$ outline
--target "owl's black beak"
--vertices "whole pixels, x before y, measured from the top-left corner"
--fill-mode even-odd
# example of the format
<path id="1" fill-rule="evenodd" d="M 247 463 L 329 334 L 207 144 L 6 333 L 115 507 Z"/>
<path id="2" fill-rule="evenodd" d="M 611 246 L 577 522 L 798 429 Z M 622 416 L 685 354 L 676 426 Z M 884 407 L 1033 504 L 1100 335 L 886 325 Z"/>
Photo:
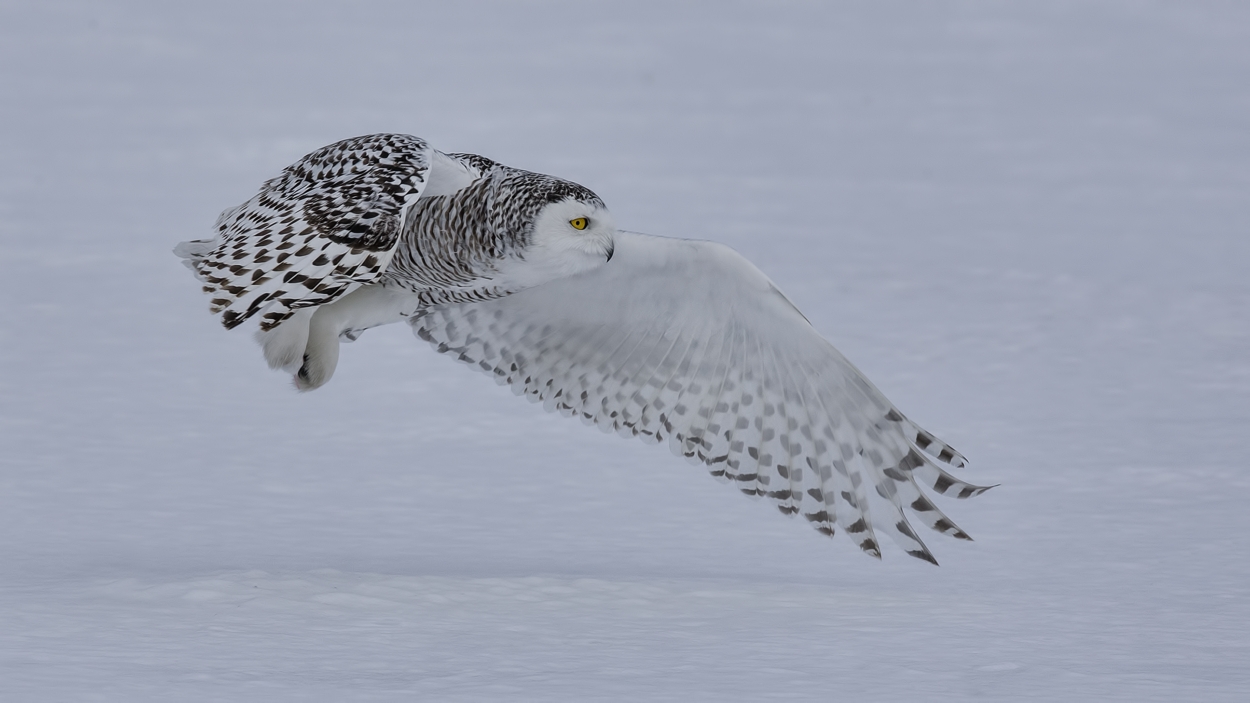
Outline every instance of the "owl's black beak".
<path id="1" fill-rule="evenodd" d="M 607 261 L 610 262 L 614 254 L 614 245 L 610 245 L 607 251 Z"/>

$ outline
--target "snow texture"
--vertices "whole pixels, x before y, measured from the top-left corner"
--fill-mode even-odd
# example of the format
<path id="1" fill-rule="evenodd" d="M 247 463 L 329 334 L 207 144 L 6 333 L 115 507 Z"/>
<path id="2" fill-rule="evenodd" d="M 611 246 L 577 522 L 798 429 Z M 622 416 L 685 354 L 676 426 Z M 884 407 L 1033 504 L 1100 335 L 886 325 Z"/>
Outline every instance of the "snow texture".
<path id="1" fill-rule="evenodd" d="M 5 700 L 1001 700 L 1250 701 L 1250 479 L 1246 446 L 1250 411 L 1250 7 L 1245 2 L 615 3 L 0 3 L 0 699 Z M 892 551 L 880 563 L 718 483 L 662 450 L 599 433 L 535 408 L 392 327 L 370 331 L 348 348 L 330 385 L 300 396 L 266 366 L 246 332 L 225 333 L 171 247 L 210 234 L 215 217 L 306 152 L 348 136 L 384 131 L 418 134 L 441 146 L 576 180 L 601 194 L 624 229 L 723 241 L 753 260 L 906 414 L 969 455 L 965 479 L 1002 486 L 954 507 L 976 543 L 938 540 L 940 569 Z"/>

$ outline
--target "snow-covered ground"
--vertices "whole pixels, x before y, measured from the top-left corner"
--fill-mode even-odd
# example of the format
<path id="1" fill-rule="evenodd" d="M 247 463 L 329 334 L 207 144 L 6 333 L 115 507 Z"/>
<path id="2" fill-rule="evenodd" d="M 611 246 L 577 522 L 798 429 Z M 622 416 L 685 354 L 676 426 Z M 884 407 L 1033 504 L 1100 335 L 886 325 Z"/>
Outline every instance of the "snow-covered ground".
<path id="1" fill-rule="evenodd" d="M 1081 2 L 609 3 L 0 3 L 0 657 L 0 700 L 855 700 L 1250 700 L 1250 54 L 1250 5 L 1239 2 Z M 976 500 L 941 502 L 977 542 L 930 538 L 940 569 L 890 550 L 880 563 L 720 484 L 661 449 L 606 436 L 533 407 L 393 327 L 372 331 L 349 347 L 331 385 L 303 396 L 267 368 L 247 335 L 224 333 L 171 246 L 206 234 L 215 216 L 309 149 L 376 130 L 417 133 L 440 147 L 578 180 L 603 195 L 623 228 L 727 242 L 756 262 L 905 412 L 970 456 L 966 479 L 1003 485 Z"/>

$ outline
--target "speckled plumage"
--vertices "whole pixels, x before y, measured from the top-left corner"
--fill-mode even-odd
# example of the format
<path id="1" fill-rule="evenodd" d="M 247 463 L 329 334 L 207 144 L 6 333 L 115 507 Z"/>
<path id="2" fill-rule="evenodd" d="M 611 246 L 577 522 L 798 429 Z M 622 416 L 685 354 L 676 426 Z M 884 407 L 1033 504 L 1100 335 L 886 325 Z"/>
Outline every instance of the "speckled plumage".
<path id="1" fill-rule="evenodd" d="M 220 217 L 215 239 L 184 243 L 177 251 L 204 282 L 227 328 L 259 314 L 262 341 L 269 365 L 293 371 L 297 387 L 308 391 L 328 381 L 337 363 L 339 339 L 353 340 L 369 327 L 408 320 L 418 337 L 545 407 L 623 435 L 663 443 L 751 496 L 769 498 L 784 515 L 801 515 L 826 536 L 841 528 L 866 554 L 881 556 L 877 533 L 883 531 L 911 555 L 936 563 L 908 518 L 943 534 L 970 540 L 923 492 L 921 486 L 962 499 L 988 490 L 956 479 L 946 469 L 964 466 L 964 457 L 906 418 L 857 369 L 819 335 L 770 280 L 729 248 L 707 242 L 660 238 L 617 231 L 598 195 L 566 180 L 507 167 L 473 154 L 443 154 L 410 135 L 375 135 L 351 139 L 317 150 L 263 185 L 260 194 Z"/>
<path id="2" fill-rule="evenodd" d="M 668 445 L 674 453 L 707 466 L 715 478 L 732 483 L 748 496 L 770 498 L 784 515 L 798 514 L 827 536 L 840 527 L 866 554 L 881 555 L 875 532 L 882 529 L 911 555 L 937 563 L 911 525 L 905 511 L 931 529 L 966 541 L 971 538 L 922 493 L 921 484 L 949 497 L 968 498 L 988 490 L 956 479 L 942 467 L 963 467 L 964 457 L 906 418 L 834 348 L 817 335 L 803 317 L 766 278 L 732 250 L 719 245 L 621 233 L 613 264 L 591 274 L 557 281 L 496 300 L 476 304 L 437 306 L 420 311 L 411 322 L 419 337 L 549 410 L 576 417 L 603 430 Z"/>
<path id="3" fill-rule="evenodd" d="M 425 185 L 431 151 L 423 140 L 405 135 L 373 135 L 345 140 L 313 152 L 262 185 L 260 193 L 241 205 L 223 212 L 216 222 L 216 238 L 184 243 L 177 251 L 204 283 L 204 291 L 213 296 L 212 307 L 227 328 L 233 328 L 264 309 L 260 328 L 270 330 L 291 316 L 295 310 L 330 302 L 357 285 L 374 281 L 383 273 L 397 244 L 407 208 L 418 199 Z"/>
<path id="4" fill-rule="evenodd" d="M 449 154 L 478 172 L 478 177 L 468 185 L 453 193 L 422 199 L 413 205 L 399 246 L 385 274 L 384 285 L 404 289 L 419 295 L 424 303 L 467 302 L 496 298 L 515 292 L 491 283 L 490 270 L 500 260 L 511 257 L 523 257 L 528 244 L 534 218 L 543 205 L 569 198 L 604 206 L 598 196 L 580 185 L 541 174 L 501 166 L 482 157 L 469 154 Z"/>

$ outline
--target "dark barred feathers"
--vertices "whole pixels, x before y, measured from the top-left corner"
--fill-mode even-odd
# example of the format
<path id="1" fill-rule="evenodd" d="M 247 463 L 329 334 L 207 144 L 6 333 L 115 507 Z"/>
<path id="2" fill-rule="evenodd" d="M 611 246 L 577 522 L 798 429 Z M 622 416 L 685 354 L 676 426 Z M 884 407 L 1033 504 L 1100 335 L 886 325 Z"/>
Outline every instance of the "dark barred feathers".
<path id="1" fill-rule="evenodd" d="M 175 250 L 199 278 L 227 329 L 256 318 L 267 363 L 287 372 L 301 392 L 319 388 L 331 379 L 340 360 L 340 344 L 373 327 L 406 320 L 420 339 L 544 407 L 620 435 L 665 444 L 676 454 L 706 467 L 713 477 L 808 523 L 824 536 L 842 532 L 865 553 L 880 558 L 885 536 L 918 560 L 938 563 L 913 524 L 965 542 L 972 538 L 938 507 L 939 496 L 966 500 L 989 489 L 954 477 L 965 457 L 913 422 L 817 331 L 766 275 L 730 248 L 710 242 L 648 236 L 619 230 L 600 197 L 569 180 L 508 167 L 480 155 L 438 152 L 416 136 L 381 134 L 345 140 L 312 152 L 263 185 L 252 199 L 220 215 L 214 238 L 183 243 Z"/>
<path id="2" fill-rule="evenodd" d="M 835 349 L 817 335 L 804 318 L 760 272 L 726 246 L 620 233 L 614 262 L 593 277 L 565 279 L 489 302 L 435 306 L 417 313 L 409 322 L 420 339 L 546 408 L 620 435 L 668 445 L 675 454 L 706 466 L 713 476 L 750 496 L 767 498 L 785 515 L 799 515 L 821 533 L 832 537 L 839 528 L 867 554 L 882 556 L 877 534 L 884 532 L 913 557 L 938 563 L 911 524 L 911 520 L 956 539 L 971 540 L 921 489 L 966 499 L 988 490 L 956 479 L 945 469 L 963 467 L 964 457 L 907 419 Z"/>
<path id="3" fill-rule="evenodd" d="M 175 250 L 204 283 L 204 291 L 212 296 L 211 309 L 229 329 L 262 311 L 261 330 L 269 330 L 288 319 L 296 310 L 331 302 L 357 285 L 377 280 L 386 268 L 400 237 L 406 209 L 419 198 L 426 182 L 431 150 L 423 140 L 411 136 L 386 134 L 344 140 L 311 153 L 264 184 L 258 194 L 241 205 L 223 212 L 216 224 L 216 238 L 183 243 Z"/>

